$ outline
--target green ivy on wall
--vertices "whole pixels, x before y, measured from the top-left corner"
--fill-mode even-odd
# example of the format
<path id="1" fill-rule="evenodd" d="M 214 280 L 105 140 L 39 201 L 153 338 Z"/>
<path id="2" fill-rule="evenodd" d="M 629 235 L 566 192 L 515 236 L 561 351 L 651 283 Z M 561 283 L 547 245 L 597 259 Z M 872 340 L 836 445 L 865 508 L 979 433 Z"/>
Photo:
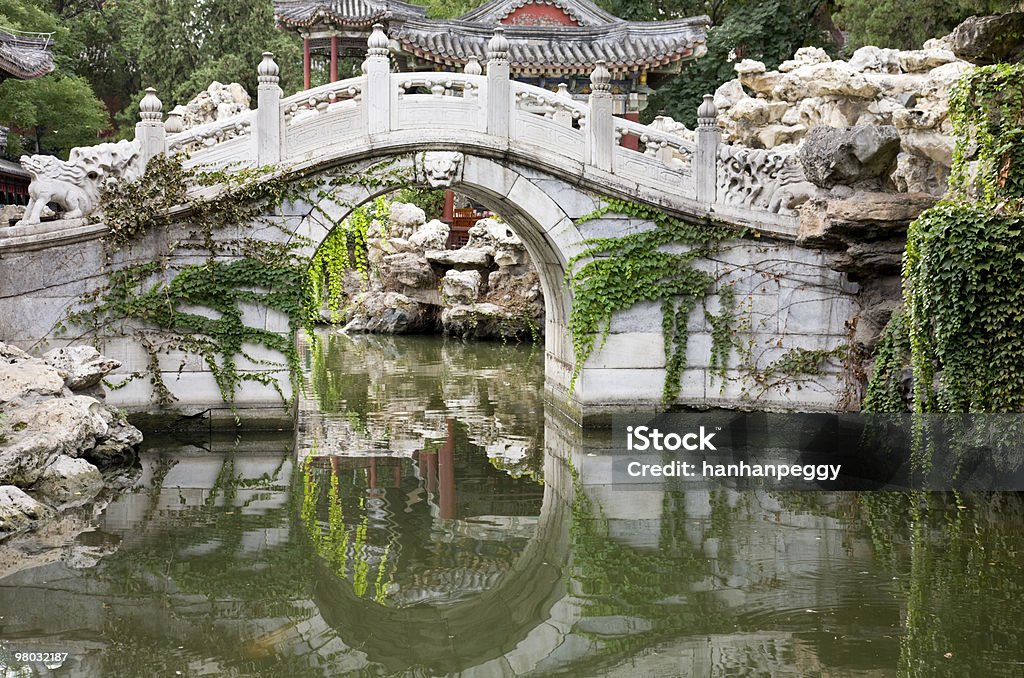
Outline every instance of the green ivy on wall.
<path id="1" fill-rule="evenodd" d="M 154 157 L 141 180 L 114 185 L 104 196 L 104 221 L 110 230 L 106 237 L 109 283 L 81 300 L 80 307 L 68 316 L 68 322 L 99 338 L 113 334 L 133 335 L 150 355 L 147 374 L 137 373 L 131 377 L 149 376 L 157 404 L 167 404 L 174 399 L 163 380 L 159 354 L 177 350 L 200 356 L 214 377 L 224 401 L 231 405 L 242 382 L 257 382 L 272 387 L 285 398 L 278 376 L 286 370 L 296 388 L 301 375 L 294 335 L 318 319 L 326 288 L 315 286 L 316 277 L 309 274 L 310 260 L 302 253 L 314 244 L 285 230 L 280 221 L 268 216 L 284 204 L 310 200 L 318 217 L 334 227 L 318 271 L 334 270 L 334 277 L 327 280 L 326 296 L 335 295 L 340 286 L 339 261 L 360 265 L 359 252 L 365 269 L 365 225 L 359 219 L 339 220 L 318 207 L 322 202 L 348 206 L 339 189 L 356 183 L 370 190 L 409 182 L 410 169 L 395 165 L 400 157 L 377 163 L 355 176 L 335 172 L 319 178 L 298 177 L 274 168 L 241 169 L 229 172 L 185 169 L 179 157 Z M 187 236 L 169 245 L 155 260 L 131 264 L 130 248 L 158 227 L 165 229 L 184 224 Z M 248 324 L 245 313 L 254 309 L 280 312 L 288 319 L 289 333 L 282 334 Z M 282 230 L 284 243 L 252 236 L 256 228 Z M 198 261 L 175 264 L 174 253 L 192 251 Z M 189 196 L 190 187 L 206 189 L 211 198 Z M 114 253 L 128 249 L 124 264 L 114 265 Z M 284 363 L 260 355 L 267 351 L 284 355 Z M 345 257 L 337 256 L 338 242 L 345 242 Z M 238 369 L 239 358 L 248 361 L 246 369 Z"/>
<path id="2" fill-rule="evenodd" d="M 596 238 L 585 241 L 587 248 L 570 260 L 566 276 L 574 295 L 569 324 L 573 340 L 575 366 L 570 385 L 572 390 L 586 360 L 609 333 L 613 314 L 643 301 L 661 302 L 666 361 L 663 402 L 668 404 L 678 396 L 689 335 L 687 326 L 690 313 L 711 294 L 719 293 L 721 310 L 718 315 L 710 313 L 705 305 L 704 312 L 712 327 L 712 373 L 723 374 L 734 340 L 732 322 L 735 297 L 729 286 L 716 289 L 716 277 L 696 267 L 695 262 L 713 255 L 725 239 L 739 235 L 738 230 L 718 225 L 694 225 L 672 217 L 660 210 L 620 200 L 608 200 L 602 207 L 576 222 L 584 223 L 612 213 L 653 222 L 653 229 L 617 238 Z M 683 249 L 665 249 L 670 245 L 682 245 Z"/>
<path id="3" fill-rule="evenodd" d="M 910 225 L 904 263 L 906 320 L 897 317 L 889 325 L 864 408 L 896 408 L 892 383 L 900 348 L 908 344 L 914 373 L 915 406 L 918 411 L 975 412 L 1024 412 L 1024 210 L 1024 144 L 1024 65 L 1001 64 L 970 70 L 951 92 L 950 114 L 957 140 L 948 196 Z"/>

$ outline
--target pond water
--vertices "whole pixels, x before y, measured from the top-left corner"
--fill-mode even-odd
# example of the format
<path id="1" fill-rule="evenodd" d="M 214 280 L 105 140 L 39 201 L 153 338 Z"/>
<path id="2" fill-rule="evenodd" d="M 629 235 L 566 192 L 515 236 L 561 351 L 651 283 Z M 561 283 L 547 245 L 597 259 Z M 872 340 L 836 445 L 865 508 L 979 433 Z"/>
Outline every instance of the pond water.
<path id="1" fill-rule="evenodd" d="M 1014 495 L 878 494 L 740 491 L 724 486 L 687 490 L 621 491 L 600 482 L 610 434 L 581 430 L 544 406 L 542 353 L 529 346 L 457 342 L 434 338 L 347 337 L 325 334 L 317 348 L 304 347 L 308 382 L 297 435 L 186 439 L 148 437 L 139 469 L 121 480 L 127 488 L 102 504 L 83 507 L 45 534 L 35 535 L 0 557 L 0 676 L 437 676 L 1019 676 L 1024 673 L 1024 504 Z M 46 662 L 18 660 L 20 653 L 68 653 Z"/>

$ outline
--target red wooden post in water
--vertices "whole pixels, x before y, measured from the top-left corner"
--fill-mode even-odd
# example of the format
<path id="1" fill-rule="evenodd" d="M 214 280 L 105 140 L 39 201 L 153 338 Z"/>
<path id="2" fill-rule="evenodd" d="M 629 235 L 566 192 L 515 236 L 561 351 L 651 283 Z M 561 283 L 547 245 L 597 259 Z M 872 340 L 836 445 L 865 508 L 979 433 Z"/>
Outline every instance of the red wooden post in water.
<path id="1" fill-rule="evenodd" d="M 338 40 L 337 36 L 332 36 L 330 46 L 331 50 L 330 61 L 330 82 L 336 82 L 338 79 Z"/>
<path id="2" fill-rule="evenodd" d="M 311 53 L 310 38 L 305 36 L 303 43 L 303 57 L 304 79 L 304 89 L 310 89 L 311 85 Z"/>
<path id="3" fill-rule="evenodd" d="M 447 439 L 438 454 L 438 472 L 440 488 L 440 497 L 439 506 L 440 517 L 444 519 L 452 519 L 456 517 L 456 495 L 454 461 L 454 419 L 448 418 L 447 423 Z"/>

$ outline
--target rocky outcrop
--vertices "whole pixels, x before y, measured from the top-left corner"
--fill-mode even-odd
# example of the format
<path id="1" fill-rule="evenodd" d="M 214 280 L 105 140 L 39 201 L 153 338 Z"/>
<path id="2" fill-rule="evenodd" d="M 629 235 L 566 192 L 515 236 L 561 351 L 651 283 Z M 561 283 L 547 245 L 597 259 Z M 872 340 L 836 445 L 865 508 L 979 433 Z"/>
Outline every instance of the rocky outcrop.
<path id="1" fill-rule="evenodd" d="M 103 406 L 100 380 L 120 364 L 105 357 L 91 347 L 73 347 L 51 351 L 40 360 L 12 346 L 0 343 L 0 517 L 0 540 L 36 525 L 39 520 L 52 515 L 55 509 L 64 509 L 92 501 L 103 489 L 102 468 L 134 459 L 134 449 L 142 440 L 142 434 L 119 414 Z M 86 391 L 101 396 L 85 395 Z"/>
<path id="2" fill-rule="evenodd" d="M 970 17 L 957 27 L 949 37 L 950 48 L 958 58 L 978 65 L 987 65 L 999 63 L 1018 62 L 1024 57 L 1024 12 L 1012 12 L 996 16 Z"/>
<path id="3" fill-rule="evenodd" d="M 182 116 L 183 129 L 188 129 L 212 122 L 229 118 L 250 109 L 251 97 L 239 83 L 224 84 L 214 81 L 206 90 L 201 92 L 183 107 Z"/>
<path id="4" fill-rule="evenodd" d="M 478 338 L 535 337 L 543 326 L 543 300 L 538 277 L 520 240 L 506 225 L 495 219 L 482 219 L 470 230 L 468 243 L 460 249 L 445 249 L 450 228 L 438 220 L 427 221 L 423 210 L 413 205 L 396 202 L 390 205 L 387 223 L 375 223 L 368 230 L 367 249 L 370 271 L 368 281 L 353 275 L 347 287 L 349 306 L 344 310 L 345 332 L 406 333 L 444 332 L 450 335 Z"/>
<path id="5" fill-rule="evenodd" d="M 899 51 L 868 46 L 857 49 L 848 61 L 832 60 L 821 48 L 802 48 L 775 71 L 768 71 L 761 61 L 743 60 L 734 66 L 738 77 L 720 86 L 713 97 L 726 141 L 751 147 L 786 150 L 820 133 L 822 126 L 847 130 L 885 129 L 885 149 L 896 148 L 895 160 L 880 168 L 878 178 L 882 189 L 942 195 L 952 161 L 952 129 L 948 117 L 948 90 L 971 65 L 954 54 L 949 38 L 928 41 L 921 50 Z M 848 174 L 831 177 L 836 184 L 847 180 Z M 670 124 L 664 120 L 659 123 L 664 127 Z"/>

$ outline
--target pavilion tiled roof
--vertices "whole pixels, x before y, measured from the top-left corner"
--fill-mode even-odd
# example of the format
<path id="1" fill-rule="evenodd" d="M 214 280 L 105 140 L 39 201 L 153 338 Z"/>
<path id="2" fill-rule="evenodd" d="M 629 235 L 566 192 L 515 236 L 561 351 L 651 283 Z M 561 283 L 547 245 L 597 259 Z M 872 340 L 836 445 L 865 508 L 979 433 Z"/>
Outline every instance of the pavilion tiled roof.
<path id="1" fill-rule="evenodd" d="M 662 22 L 628 22 L 621 20 L 608 24 L 574 27 L 550 26 L 505 26 L 505 36 L 510 43 L 509 58 L 514 71 L 544 73 L 549 71 L 589 73 L 598 60 L 603 60 L 612 71 L 629 71 L 657 68 L 678 60 L 701 56 L 705 50 L 707 17 L 700 17 Z M 405 50 L 422 58 L 455 67 L 464 65 L 471 55 L 485 60 L 488 42 L 493 34 L 493 26 L 459 20 L 441 22 L 428 19 L 404 19 L 391 22 L 390 37 L 398 41 Z"/>
<path id="2" fill-rule="evenodd" d="M 414 17 L 425 16 L 426 8 L 394 0 L 276 0 L 274 4 L 278 23 L 283 26 L 300 28 L 313 26 L 319 23 L 327 23 L 340 27 L 368 27 L 374 23 L 397 15 Z"/>
<path id="3" fill-rule="evenodd" d="M 0 79 L 7 77 L 12 77 L 20 79 L 31 79 L 39 77 L 52 71 L 54 67 L 53 56 L 49 49 L 49 36 L 37 37 L 33 36 L 17 35 L 4 29 L 0 28 Z"/>

